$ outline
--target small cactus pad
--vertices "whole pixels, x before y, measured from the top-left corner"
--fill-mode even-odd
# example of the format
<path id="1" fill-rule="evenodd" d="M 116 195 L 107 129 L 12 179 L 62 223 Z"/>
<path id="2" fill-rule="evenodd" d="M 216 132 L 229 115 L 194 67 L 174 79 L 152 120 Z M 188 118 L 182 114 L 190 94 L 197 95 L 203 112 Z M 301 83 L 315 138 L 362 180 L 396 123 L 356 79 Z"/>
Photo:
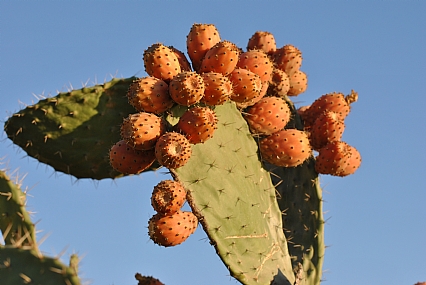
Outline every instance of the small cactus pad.
<path id="1" fill-rule="evenodd" d="M 33 105 L 27 107 L 11 116 L 6 122 L 4 127 L 9 139 L 26 151 L 28 155 L 37 159 L 41 162 L 48 164 L 58 171 L 73 175 L 77 178 L 89 178 L 94 179 L 115 178 L 123 175 L 111 167 L 108 155 L 111 146 L 120 140 L 120 127 L 125 117 L 134 112 L 133 108 L 128 102 L 126 95 L 130 85 L 136 78 L 128 78 L 126 79 L 114 79 L 102 85 L 93 86 L 58 94 L 57 96 L 44 99 Z"/>
<path id="2" fill-rule="evenodd" d="M 288 253 L 279 211 L 275 195 L 275 191 L 268 172 L 264 170 L 258 158 L 256 142 L 252 137 L 245 121 L 233 102 L 227 102 L 215 108 L 218 119 L 218 127 L 214 137 L 202 144 L 193 145 L 193 156 L 198 159 L 189 160 L 187 164 L 180 168 L 172 171 L 174 178 L 182 183 L 188 192 L 187 196 L 188 202 L 215 247 L 218 254 L 230 270 L 232 275 L 244 284 L 268 284 L 277 276 L 279 271 L 288 278 L 283 284 L 292 284 L 294 278 Z"/>

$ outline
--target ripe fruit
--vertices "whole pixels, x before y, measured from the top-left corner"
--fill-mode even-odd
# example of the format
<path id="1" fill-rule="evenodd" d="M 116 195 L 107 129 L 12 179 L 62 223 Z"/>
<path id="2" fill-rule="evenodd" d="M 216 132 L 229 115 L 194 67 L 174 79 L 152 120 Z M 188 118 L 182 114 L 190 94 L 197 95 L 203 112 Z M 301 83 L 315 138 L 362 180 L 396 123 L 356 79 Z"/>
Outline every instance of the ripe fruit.
<path id="1" fill-rule="evenodd" d="M 201 99 L 201 102 L 211 106 L 220 105 L 229 100 L 233 92 L 232 84 L 228 77 L 226 77 L 220 73 L 211 72 L 206 73 L 200 74 L 204 81 L 205 88 L 204 95 Z"/>
<path id="2" fill-rule="evenodd" d="M 162 44 L 158 43 L 154 44 L 144 51 L 143 57 L 145 69 L 148 75 L 167 81 L 171 80 L 174 76 L 181 72 L 181 69 L 178 58 L 172 50 Z"/>
<path id="3" fill-rule="evenodd" d="M 141 113 L 131 114 L 126 118 L 123 121 L 121 128 L 121 136 L 126 142 L 130 146 L 136 149 L 141 150 L 146 150 L 154 148 L 157 140 L 165 131 L 166 127 L 165 123 L 163 119 L 153 114 L 144 112 L 139 112 Z"/>
<path id="4" fill-rule="evenodd" d="M 262 89 L 262 83 L 261 79 L 258 75 L 253 72 L 246 69 L 240 68 L 235 68 L 230 75 L 229 78 L 232 83 L 233 87 L 233 93 L 231 96 L 231 100 L 240 103 L 247 102 L 251 100 L 256 97 L 259 97 Z"/>
<path id="5" fill-rule="evenodd" d="M 214 72 L 221 73 L 226 76 L 232 72 L 236 66 L 239 58 L 240 53 L 240 49 L 234 44 L 228 41 L 222 41 L 213 46 L 205 55 L 202 60 L 201 65 L 199 71 L 200 73 L 209 72 Z"/>
<path id="6" fill-rule="evenodd" d="M 309 137 L 311 145 L 313 149 L 318 150 L 326 145 L 330 142 L 335 141 L 340 141 L 342 135 L 345 128 L 344 122 L 340 120 L 336 112 L 329 111 L 321 114 L 315 121 L 310 131 Z"/>
<path id="7" fill-rule="evenodd" d="M 263 159 L 272 164 L 285 167 L 294 167 L 301 164 L 311 156 L 311 147 L 309 143 L 308 137 L 305 132 L 294 129 L 286 129 L 274 133 L 260 140 L 259 145 L 261 155 Z"/>
<path id="8" fill-rule="evenodd" d="M 198 220 L 196 216 L 191 212 L 181 211 L 177 211 L 176 213 L 168 215 L 164 215 L 159 213 L 156 214 L 149 220 L 148 225 L 149 235 L 152 240 L 157 244 L 164 247 L 175 246 L 180 244 L 186 240 L 190 235 L 194 233 L 198 225 Z"/>
<path id="9" fill-rule="evenodd" d="M 153 149 L 144 151 L 142 150 L 136 150 L 127 145 L 125 141 L 121 140 L 112 146 L 109 152 L 109 158 L 111 166 L 117 171 L 124 174 L 137 174 L 149 168 L 155 161 L 155 152 Z"/>
<path id="10" fill-rule="evenodd" d="M 187 52 L 192 62 L 193 69 L 198 72 L 201 62 L 208 50 L 216 44 L 221 41 L 219 33 L 216 27 L 212 24 L 194 24 L 191 28 L 186 40 L 187 48 Z"/>
<path id="11" fill-rule="evenodd" d="M 241 54 L 240 54 L 238 62 L 237 67 L 246 69 L 251 71 L 258 75 L 261 79 L 263 85 L 264 82 L 269 82 L 272 74 L 273 66 L 272 62 L 264 51 L 260 50 L 250 50 Z"/>
<path id="12" fill-rule="evenodd" d="M 164 81 L 155 77 L 150 76 L 148 77 L 140 78 L 136 80 L 130 85 L 127 95 L 129 102 L 137 111 L 142 112 L 146 112 L 160 114 L 172 107 L 174 103 L 169 94 L 169 89 L 167 83 Z"/>
<path id="13" fill-rule="evenodd" d="M 296 96 L 306 91 L 308 85 L 307 80 L 307 75 L 303 72 L 299 70 L 300 71 L 296 71 L 290 75 L 289 76 L 290 85 L 289 89 L 287 93 L 288 96 Z"/>
<path id="14" fill-rule="evenodd" d="M 286 126 L 290 119 L 290 110 L 286 102 L 282 98 L 276 97 L 264 97 L 258 102 L 252 106 L 248 108 L 244 114 L 244 117 L 248 123 L 249 126 L 252 133 L 264 135 L 269 135 L 282 129 Z"/>
<path id="15" fill-rule="evenodd" d="M 185 165 L 191 156 L 192 152 L 191 145 L 184 135 L 174 132 L 168 132 L 159 137 L 155 146 L 155 155 L 159 163 L 163 166 L 170 169 L 175 169 Z"/>
<path id="16" fill-rule="evenodd" d="M 176 181 L 172 180 L 163 180 L 155 186 L 151 198 L 151 204 L 156 212 L 164 214 L 171 214 L 179 211 L 182 207 L 186 200 L 186 192 L 182 184 Z"/>
<path id="17" fill-rule="evenodd" d="M 169 92 L 172 99 L 177 103 L 181 105 L 188 106 L 192 105 L 200 101 L 204 94 L 205 87 L 203 79 L 198 73 L 194 72 L 181 72 L 176 76 L 172 79 L 169 85 Z"/>
<path id="18" fill-rule="evenodd" d="M 203 143 L 208 139 L 212 138 L 214 132 L 217 127 L 217 119 L 216 115 L 213 110 L 207 107 L 194 107 L 189 109 L 182 115 L 177 124 L 176 128 L 179 132 L 183 133 L 190 143 L 195 144 L 199 143 Z"/>
<path id="19" fill-rule="evenodd" d="M 172 46 L 169 46 L 169 48 L 173 51 L 177 58 L 182 71 L 192 71 L 191 66 L 187 58 L 183 52 L 176 48 Z"/>
<path id="20" fill-rule="evenodd" d="M 276 50 L 276 42 L 274 37 L 272 33 L 263 31 L 256 31 L 248 41 L 247 50 L 256 50 L 254 49 L 263 50 L 266 54 L 270 55 L 273 54 Z"/>
<path id="21" fill-rule="evenodd" d="M 275 68 L 274 68 L 272 72 L 271 78 L 269 82 L 269 87 L 270 93 L 274 95 L 274 96 L 283 97 L 287 94 L 290 89 L 290 80 L 288 75 L 283 71 L 279 69 Z"/>
<path id="22" fill-rule="evenodd" d="M 336 142 L 331 142 L 324 147 L 319 150 L 319 154 L 316 158 L 315 168 L 318 173 L 323 174 L 328 174 L 343 177 L 354 173 L 359 167 L 361 163 L 361 158 L 360 154 L 356 148 L 344 142 L 340 141 L 334 141 Z"/>
<path id="23" fill-rule="evenodd" d="M 277 49 L 273 56 L 273 60 L 275 64 L 276 68 L 280 69 L 287 73 L 290 76 L 295 72 L 299 70 L 301 66 L 302 62 L 302 54 L 299 49 L 292 45 L 286 45 L 278 49 Z"/>

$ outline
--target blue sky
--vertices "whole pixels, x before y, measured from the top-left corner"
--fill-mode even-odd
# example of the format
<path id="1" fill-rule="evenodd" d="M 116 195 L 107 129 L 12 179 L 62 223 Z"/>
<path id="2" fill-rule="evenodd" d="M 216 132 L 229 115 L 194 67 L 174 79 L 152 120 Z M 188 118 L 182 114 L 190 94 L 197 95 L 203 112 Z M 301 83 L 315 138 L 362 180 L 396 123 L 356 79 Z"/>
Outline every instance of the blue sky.
<path id="1" fill-rule="evenodd" d="M 424 208 L 426 204 L 425 127 L 426 33 L 425 2 L 418 1 L 209 1 L 0 1 L 0 109 L 2 121 L 20 108 L 37 100 L 32 94 L 55 95 L 57 91 L 65 91 L 72 86 L 79 89 L 84 82 L 103 82 L 115 75 L 120 77 L 145 76 L 141 53 L 151 44 L 161 42 L 185 50 L 185 40 L 192 23 L 211 23 L 216 25 L 223 39 L 229 40 L 244 48 L 251 35 L 258 30 L 274 33 L 278 46 L 293 44 L 302 51 L 304 60 L 301 69 L 308 74 L 309 85 L 307 91 L 293 100 L 298 106 L 309 104 L 323 94 L 335 91 L 349 93 L 352 88 L 358 91 L 360 97 L 346 121 L 344 140 L 358 149 L 363 157 L 362 167 L 354 175 L 344 178 L 322 176 L 327 223 L 325 237 L 327 246 L 323 276 L 327 284 L 413 284 L 418 281 L 426 281 L 426 249 L 424 242 L 426 223 Z M 148 219 L 154 214 L 149 200 L 153 186 L 167 177 L 162 171 L 110 181 L 75 180 L 25 156 L 24 152 L 10 142 L 3 133 L 0 138 L 0 154 L 11 170 L 18 168 L 21 175 L 27 174 L 23 184 L 31 189 L 28 204 L 41 233 L 37 236 L 50 235 L 40 248 L 50 256 L 63 252 L 64 260 L 74 251 L 84 256 L 81 264 L 82 278 L 95 284 L 136 284 L 133 277 L 136 272 L 157 277 L 165 284 L 236 284 L 210 245 L 201 228 L 182 245 L 172 248 L 158 247 L 149 240 L 146 227 Z"/>

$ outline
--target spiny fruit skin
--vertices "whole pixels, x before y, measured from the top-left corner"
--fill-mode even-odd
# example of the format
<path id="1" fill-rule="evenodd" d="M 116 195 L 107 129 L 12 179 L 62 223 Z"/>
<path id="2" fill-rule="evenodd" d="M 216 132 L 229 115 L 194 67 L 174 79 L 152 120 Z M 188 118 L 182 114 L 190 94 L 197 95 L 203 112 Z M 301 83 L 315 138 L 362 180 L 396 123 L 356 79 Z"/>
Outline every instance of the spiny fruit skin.
<path id="1" fill-rule="evenodd" d="M 139 281 L 137 285 L 165 285 L 161 281 L 151 276 L 143 276 L 139 273 L 136 273 L 135 277 L 137 281 Z"/>
<path id="2" fill-rule="evenodd" d="M 305 132 L 294 129 L 288 129 L 284 130 L 281 130 L 270 135 L 260 140 L 259 145 L 261 155 L 263 159 L 272 164 L 285 167 L 295 167 L 301 164 L 311 156 L 311 148 L 307 134 Z"/>
<path id="3" fill-rule="evenodd" d="M 350 111 L 350 103 L 355 102 L 352 98 L 355 98 L 357 94 L 356 92 L 352 91 L 352 93 L 345 97 L 343 93 L 334 92 L 323 95 L 312 103 L 309 108 L 304 111 L 303 118 L 306 126 L 308 127 L 312 126 L 316 119 L 323 113 L 328 111 L 332 111 L 337 113 L 340 120 L 343 122 Z M 347 102 L 346 97 L 351 99 L 352 101 Z"/>
<path id="4" fill-rule="evenodd" d="M 186 200 L 186 192 L 182 184 L 177 181 L 171 180 L 163 180 L 155 186 L 151 198 L 151 204 L 156 212 L 164 214 L 171 214 L 179 211 L 182 207 Z"/>
<path id="5" fill-rule="evenodd" d="M 178 49 L 172 46 L 169 46 L 169 48 L 173 51 L 177 58 L 182 71 L 192 71 L 190 62 L 188 60 L 184 53 Z"/>
<path id="6" fill-rule="evenodd" d="M 322 174 L 326 174 L 343 177 L 354 173 L 359 167 L 361 163 L 361 157 L 359 151 L 354 147 L 342 141 L 335 141 L 329 143 L 324 147 L 319 150 L 319 154 L 316 158 L 315 169 L 318 173 Z"/>
<path id="7" fill-rule="evenodd" d="M 285 72 L 290 76 L 295 72 L 299 70 L 301 66 L 302 62 L 302 54 L 299 49 L 292 45 L 286 45 L 276 50 L 273 56 L 273 60 L 275 64 L 276 68 L 283 70 Z"/>
<path id="8" fill-rule="evenodd" d="M 289 76 L 290 85 L 287 94 L 289 96 L 296 96 L 306 91 L 308 85 L 308 81 L 306 73 L 303 72 L 299 70 L 300 71 L 296 71 L 290 75 Z"/>
<path id="9" fill-rule="evenodd" d="M 199 102 L 203 96 L 205 90 L 204 81 L 202 77 L 198 73 L 194 72 L 181 72 L 172 79 L 169 85 L 169 92 L 172 99 L 177 103 L 184 106 L 189 106 Z"/>
<path id="10" fill-rule="evenodd" d="M 274 68 L 272 72 L 271 78 L 269 82 L 269 93 L 275 95 L 273 96 L 283 97 L 287 94 L 290 89 L 290 79 L 288 75 L 283 71 L 277 68 Z"/>
<path id="11" fill-rule="evenodd" d="M 258 102 L 252 106 L 247 109 L 244 113 L 244 117 L 248 123 L 251 131 L 253 134 L 269 135 L 282 129 L 286 126 L 290 119 L 290 110 L 286 102 L 282 98 L 276 97 L 264 97 Z"/>
<path id="12" fill-rule="evenodd" d="M 240 51 L 236 45 L 231 42 L 227 41 L 221 41 L 215 45 L 207 52 L 202 60 L 201 66 L 199 70 L 200 73 L 209 72 L 214 72 L 221 73 L 226 76 L 232 72 L 236 66 L 239 59 Z"/>
<path id="13" fill-rule="evenodd" d="M 251 71 L 246 69 L 240 68 L 235 68 L 230 75 L 229 78 L 232 83 L 233 89 L 233 93 L 231 96 L 231 100 L 240 103 L 248 102 L 249 101 L 256 97 L 259 97 L 262 89 L 262 80 L 258 75 Z"/>
<path id="14" fill-rule="evenodd" d="M 143 112 L 139 112 L 141 113 L 131 114 L 126 118 L 123 121 L 121 128 L 121 136 L 126 142 L 130 146 L 138 150 L 146 150 L 154 148 L 157 140 L 166 130 L 166 125 L 164 120 L 154 114 Z"/>
<path id="15" fill-rule="evenodd" d="M 166 46 L 160 43 L 156 43 L 158 44 L 154 44 L 144 51 L 143 57 L 145 69 L 148 75 L 167 81 L 171 80 L 176 75 L 181 72 L 181 69 L 178 58 L 173 50 Z"/>
<path id="16" fill-rule="evenodd" d="M 311 145 L 313 149 L 318 150 L 326 145 L 330 142 L 335 141 L 340 141 L 344 131 L 345 125 L 343 121 L 341 121 L 337 113 L 330 111 L 321 114 L 315 121 L 312 127 L 309 131 L 309 137 Z"/>
<path id="17" fill-rule="evenodd" d="M 156 160 L 155 153 L 154 149 L 148 150 L 136 150 L 128 145 L 126 143 L 123 139 L 112 146 L 109 152 L 109 158 L 111 166 L 117 171 L 124 174 L 138 174 L 149 168 Z"/>
<path id="18" fill-rule="evenodd" d="M 271 77 L 273 68 L 273 64 L 265 52 L 261 50 L 250 50 L 240 54 L 238 62 L 237 67 L 243 68 L 251 71 L 257 74 L 261 79 L 262 83 L 269 82 Z"/>
<path id="19" fill-rule="evenodd" d="M 274 37 L 272 33 L 264 31 L 256 31 L 248 41 L 247 50 L 253 50 L 257 49 L 262 50 L 267 54 L 269 55 L 273 54 L 276 50 L 276 42 Z"/>
<path id="20" fill-rule="evenodd" d="M 203 143 L 209 139 L 213 137 L 214 132 L 217 128 L 217 118 L 215 112 L 211 109 L 207 107 L 194 107 L 189 109 L 182 115 L 177 124 L 176 128 L 179 132 L 183 133 L 190 143 L 194 144 Z"/>
<path id="21" fill-rule="evenodd" d="M 219 33 L 216 27 L 212 24 L 194 24 L 191 28 L 186 40 L 187 48 L 187 52 L 192 62 L 193 70 L 198 71 L 201 65 L 201 62 L 208 50 L 216 44 L 221 41 Z"/>
<path id="22" fill-rule="evenodd" d="M 204 95 L 201 99 L 202 103 L 212 106 L 220 105 L 224 103 L 229 100 L 233 92 L 232 84 L 229 78 L 220 73 L 211 72 L 206 73 L 200 74 L 204 81 L 205 88 Z"/>
<path id="23" fill-rule="evenodd" d="M 157 142 L 155 146 L 155 154 L 158 161 L 161 165 L 167 168 L 171 169 L 175 169 L 181 167 L 187 163 L 191 156 L 192 152 L 191 145 L 188 140 L 184 135 L 174 132 L 167 132 L 160 137 Z"/>
<path id="24" fill-rule="evenodd" d="M 162 80 L 152 76 L 136 79 L 130 86 L 127 95 L 129 102 L 137 111 L 142 112 L 147 112 L 151 113 L 160 114 L 164 112 L 172 107 L 174 103 L 169 94 L 169 88 L 167 83 Z"/>
<path id="25" fill-rule="evenodd" d="M 198 220 L 196 216 L 191 212 L 181 211 L 176 211 L 178 212 L 169 215 L 165 215 L 158 213 L 151 218 L 148 223 L 149 235 L 152 240 L 157 244 L 161 246 L 167 247 L 174 246 L 178 245 L 184 242 L 190 235 L 194 233 L 198 225 Z"/>

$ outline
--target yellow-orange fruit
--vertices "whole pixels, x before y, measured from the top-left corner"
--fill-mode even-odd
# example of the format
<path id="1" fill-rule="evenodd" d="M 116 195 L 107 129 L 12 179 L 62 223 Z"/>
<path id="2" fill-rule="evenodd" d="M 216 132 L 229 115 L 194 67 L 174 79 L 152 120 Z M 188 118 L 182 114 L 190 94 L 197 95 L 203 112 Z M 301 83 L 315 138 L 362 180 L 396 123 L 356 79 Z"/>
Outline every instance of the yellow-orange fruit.
<path id="1" fill-rule="evenodd" d="M 256 31 L 248 41 L 247 50 L 263 50 L 267 55 L 273 54 L 276 50 L 276 42 L 274 37 L 272 33 L 264 31 Z"/>
<path id="2" fill-rule="evenodd" d="M 262 83 L 261 79 L 258 75 L 251 71 L 246 69 L 240 68 L 235 68 L 228 77 L 232 83 L 233 89 L 233 93 L 231 96 L 231 100 L 240 103 L 247 102 L 251 100 L 256 97 L 259 97 L 262 89 Z"/>
<path id="3" fill-rule="evenodd" d="M 361 155 L 355 147 L 351 146 L 345 142 L 339 141 L 331 142 L 319 150 L 319 154 L 316 158 L 315 167 L 316 171 L 321 174 L 326 174 L 343 177 L 352 174 L 360 167 L 361 161 Z"/>
<path id="4" fill-rule="evenodd" d="M 290 86 L 288 91 L 287 94 L 289 96 L 296 96 L 306 91 L 308 85 L 307 74 L 299 70 L 289 75 Z"/>
<path id="5" fill-rule="evenodd" d="M 188 140 L 184 135 L 174 132 L 167 132 L 160 137 L 157 141 L 155 148 L 155 155 L 159 163 L 163 166 L 170 169 L 175 169 L 183 166 L 187 163 L 191 156 L 192 152 L 191 145 Z"/>
<path id="6" fill-rule="evenodd" d="M 151 204 L 156 212 L 164 214 L 171 214 L 179 211 L 182 207 L 186 200 L 186 192 L 183 186 L 180 182 L 172 180 L 163 180 L 156 185 L 153 190 L 151 198 Z"/>
<path id="7" fill-rule="evenodd" d="M 228 41 L 221 41 L 214 46 L 207 52 L 202 60 L 201 65 L 199 71 L 200 73 L 209 72 L 215 72 L 220 73 L 226 76 L 233 71 L 237 64 L 240 52 L 239 48 L 234 44 Z"/>
<path id="8" fill-rule="evenodd" d="M 288 75 L 283 71 L 279 69 L 275 68 L 274 68 L 272 72 L 272 74 L 271 78 L 269 82 L 269 89 L 270 93 L 274 96 L 283 97 L 287 94 L 290 89 L 290 80 Z"/>
<path id="9" fill-rule="evenodd" d="M 241 54 L 240 54 L 238 62 L 237 67 L 246 69 L 251 71 L 258 75 L 261 79 L 262 83 L 269 82 L 272 75 L 273 66 L 272 62 L 267 55 L 263 50 L 250 50 Z"/>
<path id="10" fill-rule="evenodd" d="M 206 73 L 200 74 L 204 81 L 205 88 L 204 95 L 201 99 L 201 102 L 211 106 L 220 105 L 229 100 L 233 93 L 233 89 L 232 84 L 229 78 L 220 73 L 211 72 Z"/>
<path id="11" fill-rule="evenodd" d="M 302 54 L 300 50 L 294 46 L 289 44 L 277 49 L 273 55 L 273 60 L 275 64 L 276 68 L 280 69 L 287 73 L 290 76 L 295 72 L 299 70 L 302 64 Z"/>
<path id="12" fill-rule="evenodd" d="M 194 72 L 181 72 L 172 79 L 169 85 L 169 93 L 171 98 L 177 103 L 184 106 L 189 106 L 199 102 L 203 96 L 205 90 L 204 81 L 202 77 L 198 73 Z"/>
<path id="13" fill-rule="evenodd" d="M 174 76 L 181 72 L 181 68 L 177 57 L 174 51 L 173 51 L 168 47 L 162 44 L 158 43 L 154 44 L 144 51 L 143 57 L 145 69 L 148 75 L 167 81 L 171 80 Z"/>
<path id="14" fill-rule="evenodd" d="M 162 118 L 155 115 L 151 113 L 142 112 L 134 114 L 131 114 L 126 118 L 123 121 L 121 128 L 121 136 L 123 140 L 125 140 L 128 145 L 136 149 L 141 150 L 146 150 L 154 148 L 157 140 L 166 130 L 166 126 L 165 122 Z"/>
<path id="15" fill-rule="evenodd" d="M 112 146 L 109 152 L 109 158 L 111 166 L 117 171 L 124 174 L 137 174 L 142 172 L 150 167 L 155 161 L 155 152 L 153 149 L 149 150 L 136 150 L 128 145 L 123 139 Z"/>
<path id="16" fill-rule="evenodd" d="M 217 118 L 215 112 L 211 109 L 207 107 L 194 107 L 187 110 L 181 117 L 175 127 L 178 132 L 183 133 L 190 143 L 194 144 L 203 143 L 209 139 L 213 137 L 214 132 L 217 128 Z"/>

